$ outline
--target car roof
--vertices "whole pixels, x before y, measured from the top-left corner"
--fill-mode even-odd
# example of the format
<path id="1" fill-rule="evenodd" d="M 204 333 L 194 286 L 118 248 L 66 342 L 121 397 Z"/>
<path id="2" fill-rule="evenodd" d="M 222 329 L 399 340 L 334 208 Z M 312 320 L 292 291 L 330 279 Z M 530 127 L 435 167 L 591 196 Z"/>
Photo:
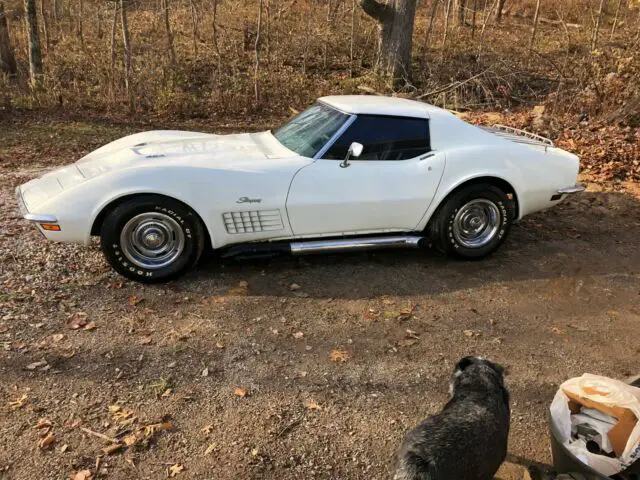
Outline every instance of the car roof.
<path id="1" fill-rule="evenodd" d="M 424 118 L 430 118 L 435 115 L 453 115 L 447 111 L 429 104 L 404 98 L 370 95 L 336 95 L 334 96 L 325 96 L 318 99 L 318 101 L 328 105 L 345 113 L 354 114 L 384 115 L 393 116 Z"/>

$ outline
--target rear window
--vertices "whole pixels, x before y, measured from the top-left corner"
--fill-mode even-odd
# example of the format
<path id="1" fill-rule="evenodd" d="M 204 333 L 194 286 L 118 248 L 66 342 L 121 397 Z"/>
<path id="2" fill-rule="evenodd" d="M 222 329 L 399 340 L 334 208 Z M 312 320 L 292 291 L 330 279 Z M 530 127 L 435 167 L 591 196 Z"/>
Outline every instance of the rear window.
<path id="1" fill-rule="evenodd" d="M 357 142 L 363 145 L 363 151 L 358 160 L 404 160 L 413 158 L 430 151 L 429 127 L 428 120 L 416 118 L 364 115 L 360 115 L 356 119 L 325 154 L 323 158 L 341 160 L 345 158 L 349 147 L 352 142 Z"/>

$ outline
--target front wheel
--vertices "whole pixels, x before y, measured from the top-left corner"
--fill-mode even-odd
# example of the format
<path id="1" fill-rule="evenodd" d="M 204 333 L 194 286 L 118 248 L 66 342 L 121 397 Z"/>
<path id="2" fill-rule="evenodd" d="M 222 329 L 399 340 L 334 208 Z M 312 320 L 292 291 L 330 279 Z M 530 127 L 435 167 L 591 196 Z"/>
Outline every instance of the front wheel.
<path id="1" fill-rule="evenodd" d="M 463 188 L 446 199 L 444 203 L 435 214 L 429 229 L 431 238 L 438 247 L 447 254 L 465 259 L 476 259 L 484 257 L 494 252 L 505 240 L 515 216 L 515 203 L 512 196 L 491 184 L 474 184 Z"/>
<path id="2" fill-rule="evenodd" d="M 124 276 L 143 283 L 156 283 L 168 281 L 182 275 L 196 263 L 202 253 L 205 244 L 204 231 L 200 220 L 194 212 L 183 204 L 172 199 L 156 195 L 146 195 L 130 199 L 117 206 L 104 220 L 100 233 L 102 250 L 107 260 L 114 269 Z"/>

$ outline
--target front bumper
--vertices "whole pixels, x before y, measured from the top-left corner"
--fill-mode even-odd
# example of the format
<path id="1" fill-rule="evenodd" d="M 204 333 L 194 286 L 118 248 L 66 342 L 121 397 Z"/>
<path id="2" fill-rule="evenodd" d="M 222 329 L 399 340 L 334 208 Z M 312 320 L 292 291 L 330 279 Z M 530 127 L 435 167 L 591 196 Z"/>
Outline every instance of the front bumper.
<path id="1" fill-rule="evenodd" d="M 560 189 L 551 197 L 550 201 L 558 201 L 564 199 L 568 195 L 579 193 L 584 191 L 587 188 L 583 185 L 579 184 L 576 184 L 573 186 Z"/>
<path id="2" fill-rule="evenodd" d="M 40 232 L 44 234 L 42 225 L 57 225 L 58 221 L 56 216 L 47 214 L 35 214 L 29 213 L 25 202 L 22 195 L 21 187 L 18 186 L 15 191 L 16 198 L 20 214 L 24 219 L 32 222 L 36 223 Z"/>

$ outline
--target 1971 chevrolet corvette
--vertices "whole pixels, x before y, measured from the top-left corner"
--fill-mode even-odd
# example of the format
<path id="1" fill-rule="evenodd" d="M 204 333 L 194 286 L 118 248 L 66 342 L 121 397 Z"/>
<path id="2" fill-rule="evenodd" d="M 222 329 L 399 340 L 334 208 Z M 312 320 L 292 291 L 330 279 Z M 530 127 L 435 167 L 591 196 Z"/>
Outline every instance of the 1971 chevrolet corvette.
<path id="1" fill-rule="evenodd" d="M 50 172 L 18 187 L 16 192 L 20 210 L 48 240 L 89 244 L 92 236 L 99 236 L 106 259 L 120 274 L 142 282 L 162 282 L 179 276 L 195 264 L 207 246 L 227 255 L 285 251 L 295 254 L 388 247 L 416 247 L 433 243 L 446 253 L 462 258 L 481 258 L 495 251 L 506 237 L 512 222 L 526 215 L 553 206 L 569 195 L 585 189 L 576 183 L 580 159 L 556 147 L 549 139 L 503 126 L 481 128 L 468 124 L 448 111 L 417 101 L 377 96 L 328 96 L 319 99 L 315 104 L 273 132 L 219 135 L 182 131 L 151 131 L 127 136 L 99 148 L 73 164 Z"/>

